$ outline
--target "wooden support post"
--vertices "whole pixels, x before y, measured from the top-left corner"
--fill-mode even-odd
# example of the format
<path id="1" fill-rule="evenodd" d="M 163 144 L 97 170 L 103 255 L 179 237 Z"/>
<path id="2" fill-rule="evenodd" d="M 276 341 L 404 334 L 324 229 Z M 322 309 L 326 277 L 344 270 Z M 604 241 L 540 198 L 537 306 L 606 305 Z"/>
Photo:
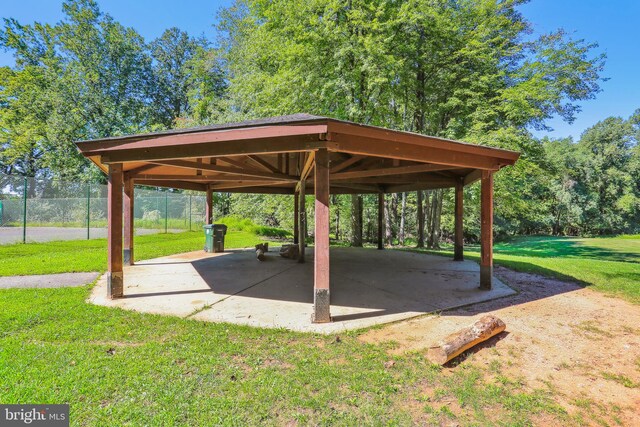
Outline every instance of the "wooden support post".
<path id="1" fill-rule="evenodd" d="M 329 198 L 330 194 L 329 173 L 329 155 L 327 149 L 322 148 L 317 151 L 315 159 L 315 173 L 314 177 L 315 199 L 315 230 L 314 235 L 315 239 L 314 258 L 314 308 L 312 319 L 313 323 L 323 323 L 330 322 L 330 240 L 329 236 L 330 218 Z"/>
<path id="2" fill-rule="evenodd" d="M 379 193 L 378 196 L 378 249 L 381 250 L 384 248 L 384 244 L 383 240 L 384 234 L 384 215 L 385 197 L 384 193 Z"/>
<path id="3" fill-rule="evenodd" d="M 294 199 L 294 232 L 293 234 L 294 244 L 298 244 L 299 238 L 299 194 L 295 192 Z"/>
<path id="4" fill-rule="evenodd" d="M 300 184 L 299 197 L 299 208 L 298 217 L 299 225 L 298 223 L 299 236 L 298 243 L 299 247 L 298 256 L 298 263 L 305 263 L 305 240 L 306 232 L 305 234 L 306 226 L 305 227 L 306 220 L 305 191 L 306 183 L 303 179 Z"/>
<path id="5" fill-rule="evenodd" d="M 133 179 L 129 178 L 124 181 L 124 248 L 123 259 L 124 265 L 134 265 L 134 184 Z"/>
<path id="6" fill-rule="evenodd" d="M 481 186 L 481 252 L 480 275 L 480 288 L 486 290 L 490 290 L 492 286 L 493 264 L 493 252 L 492 254 L 493 245 L 493 171 L 482 171 Z"/>
<path id="7" fill-rule="evenodd" d="M 213 222 L 213 192 L 211 188 L 207 186 L 206 193 L 206 199 L 205 220 L 205 224 L 212 224 Z"/>
<path id="8" fill-rule="evenodd" d="M 119 298 L 123 296 L 123 254 L 122 250 L 123 224 L 123 220 L 122 216 L 123 210 L 123 173 L 122 164 L 118 163 L 109 165 L 108 178 L 108 259 L 107 282 L 107 296 L 110 298 Z"/>
<path id="9" fill-rule="evenodd" d="M 464 187 L 463 178 L 456 182 L 455 191 L 455 206 L 454 210 L 455 212 L 454 216 L 455 222 L 454 241 L 454 261 L 463 261 L 464 258 L 463 251 L 464 238 L 463 233 L 463 203 Z"/>

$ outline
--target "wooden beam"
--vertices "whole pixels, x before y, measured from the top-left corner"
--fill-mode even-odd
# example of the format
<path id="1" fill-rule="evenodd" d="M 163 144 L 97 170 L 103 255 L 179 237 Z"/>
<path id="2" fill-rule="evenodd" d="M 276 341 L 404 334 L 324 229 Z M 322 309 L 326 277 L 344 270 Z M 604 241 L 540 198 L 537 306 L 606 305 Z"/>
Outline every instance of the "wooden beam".
<path id="1" fill-rule="evenodd" d="M 182 175 L 160 174 L 153 175 L 149 174 L 141 174 L 131 177 L 136 179 L 136 181 L 141 180 L 153 181 L 156 180 L 164 181 L 169 180 L 183 180 L 197 182 L 230 182 L 247 181 L 260 182 L 271 181 L 271 179 L 259 178 L 254 176 L 234 175 L 226 175 L 222 174 L 218 175 Z M 293 183 L 298 181 L 287 178 L 285 179 L 273 180 L 273 182 L 289 182 Z"/>
<path id="2" fill-rule="evenodd" d="M 134 265 L 134 183 L 132 179 L 125 179 L 124 184 L 124 237 L 123 260 L 124 265 Z"/>
<path id="3" fill-rule="evenodd" d="M 108 183 L 108 249 L 107 292 L 107 298 L 119 298 L 123 296 L 123 215 L 123 171 L 122 164 L 109 164 Z"/>
<path id="4" fill-rule="evenodd" d="M 155 161 L 154 163 L 161 165 L 194 170 L 201 170 L 217 172 L 232 175 L 250 176 L 265 179 L 290 180 L 294 182 L 298 180 L 297 178 L 277 172 L 262 172 L 251 170 L 251 169 L 220 166 L 216 164 L 204 164 L 183 160 L 166 160 L 162 161 Z M 215 162 L 216 159 L 210 159 Z"/>
<path id="5" fill-rule="evenodd" d="M 480 288 L 484 290 L 490 290 L 492 286 L 493 266 L 493 173 L 489 171 L 483 171 L 481 183 L 481 251 L 480 274 Z"/>
<path id="6" fill-rule="evenodd" d="M 365 156 L 359 155 L 355 155 L 350 157 L 346 160 L 335 166 L 331 168 L 330 172 L 332 176 L 336 173 L 341 171 L 351 166 L 356 163 L 365 158 Z"/>
<path id="7" fill-rule="evenodd" d="M 385 186 L 385 192 L 390 193 L 408 192 L 412 191 L 433 189 L 446 188 L 450 188 L 454 187 L 456 183 L 454 179 L 443 179 L 441 180 L 430 180 L 422 182 L 417 182 L 410 184 L 389 185 Z"/>
<path id="8" fill-rule="evenodd" d="M 300 183 L 305 182 L 309 175 L 313 167 L 315 160 L 315 152 L 313 151 L 308 153 L 307 157 L 301 170 L 300 180 L 297 187 L 296 186 L 296 190 L 299 190 Z"/>
<path id="9" fill-rule="evenodd" d="M 210 184 L 209 187 L 217 191 L 239 188 L 251 187 L 256 186 L 271 186 L 287 184 L 291 184 L 291 181 L 263 181 L 239 180 L 237 181 L 214 183 Z"/>
<path id="10" fill-rule="evenodd" d="M 455 197 L 454 216 L 455 227 L 454 236 L 454 261 L 463 261 L 464 258 L 463 253 L 463 245 L 464 241 L 463 230 L 463 221 L 464 211 L 463 207 L 464 191 L 464 185 L 462 177 L 456 184 L 454 199 Z"/>
<path id="11" fill-rule="evenodd" d="M 285 152 L 302 152 L 324 147 L 328 142 L 320 140 L 318 135 L 305 135 L 296 137 L 277 137 L 258 140 L 247 140 L 214 142 L 175 146 L 163 146 L 143 148 L 133 148 L 120 151 L 106 151 L 95 154 L 101 154 L 101 162 L 105 164 L 112 163 L 136 161 L 150 161 L 205 157 L 211 157 L 245 155 L 273 154 Z"/>
<path id="12" fill-rule="evenodd" d="M 213 222 L 213 191 L 210 187 L 205 190 L 206 195 L 205 216 L 205 224 L 212 224 Z"/>
<path id="13" fill-rule="evenodd" d="M 382 250 L 384 247 L 383 241 L 384 231 L 384 213 L 385 199 L 384 193 L 379 193 L 378 196 L 378 236 L 378 250 Z"/>
<path id="14" fill-rule="evenodd" d="M 288 138 L 300 140 L 309 137 L 315 140 L 326 140 L 326 124 L 314 125 L 299 125 L 289 126 L 285 125 L 229 129 L 191 132 L 185 131 L 177 134 L 165 135 L 155 135 L 151 134 L 117 138 L 113 140 L 106 139 L 81 142 L 76 145 L 85 156 L 95 153 L 103 154 L 109 151 L 120 151 L 124 150 L 175 147 L 182 148 L 193 145 L 210 144 L 218 145 L 230 142 L 234 144 L 250 141 Z M 189 156 L 193 157 L 208 157 L 206 156 Z"/>
<path id="15" fill-rule="evenodd" d="M 327 144 L 333 150 L 353 154 L 430 163 L 455 167 L 472 168 L 491 170 L 497 170 L 502 163 L 501 159 L 497 159 L 488 155 L 484 156 L 465 152 L 459 152 L 443 148 L 435 148 L 398 142 L 362 137 L 356 137 L 339 134 L 332 134 L 331 139 Z"/>
<path id="16" fill-rule="evenodd" d="M 131 169 L 123 173 L 125 175 L 124 179 L 128 179 L 140 173 L 148 171 L 153 169 L 159 167 L 158 165 L 154 164 L 145 164 L 145 165 L 137 167 L 138 168 Z"/>
<path id="17" fill-rule="evenodd" d="M 482 170 L 478 169 L 477 169 L 467 174 L 464 178 L 464 186 L 469 185 L 481 179 L 482 175 Z"/>
<path id="18" fill-rule="evenodd" d="M 354 179 L 366 177 L 374 177 L 394 175 L 400 175 L 430 172 L 452 169 L 448 166 L 428 164 L 419 164 L 417 165 L 403 166 L 395 167 L 374 169 L 344 172 L 332 174 L 331 179 L 335 180 Z"/>
<path id="19" fill-rule="evenodd" d="M 329 152 L 325 149 L 319 149 L 315 156 L 315 165 L 314 186 L 315 190 L 314 255 L 314 308 L 312 322 L 317 323 L 326 323 L 331 321 L 330 312 L 330 258 L 329 249 L 330 245 L 329 234 L 330 221 L 329 206 L 330 191 L 329 182 Z"/>
<path id="20" fill-rule="evenodd" d="M 270 172 L 271 173 L 279 173 L 280 171 L 274 166 L 259 156 L 255 155 L 250 155 L 247 157 L 260 167 L 266 171 Z"/>

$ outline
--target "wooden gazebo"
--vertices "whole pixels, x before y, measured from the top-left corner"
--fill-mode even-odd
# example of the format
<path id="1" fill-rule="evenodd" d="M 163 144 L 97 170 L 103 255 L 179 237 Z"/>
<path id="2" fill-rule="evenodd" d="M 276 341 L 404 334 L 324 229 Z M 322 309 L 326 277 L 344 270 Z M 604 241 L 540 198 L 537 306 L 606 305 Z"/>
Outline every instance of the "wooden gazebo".
<path id="1" fill-rule="evenodd" d="M 491 289 L 492 268 L 493 174 L 501 168 L 515 163 L 520 154 L 516 152 L 316 116 L 299 114 L 237 123 L 176 130 L 77 142 L 78 149 L 108 175 L 108 297 L 123 297 L 123 264 L 133 265 L 133 198 L 134 184 L 204 191 L 207 196 L 206 222 L 212 223 L 212 192 L 294 194 L 296 221 L 294 237 L 300 246 L 300 261 L 304 262 L 304 244 L 297 231 L 305 229 L 305 193 L 315 193 L 314 322 L 330 322 L 329 227 L 329 194 L 375 193 L 379 196 L 378 229 L 378 249 L 382 249 L 382 216 L 385 193 L 403 192 L 439 188 L 455 188 L 455 260 L 463 259 L 463 187 L 481 179 L 481 243 L 480 288 Z"/>

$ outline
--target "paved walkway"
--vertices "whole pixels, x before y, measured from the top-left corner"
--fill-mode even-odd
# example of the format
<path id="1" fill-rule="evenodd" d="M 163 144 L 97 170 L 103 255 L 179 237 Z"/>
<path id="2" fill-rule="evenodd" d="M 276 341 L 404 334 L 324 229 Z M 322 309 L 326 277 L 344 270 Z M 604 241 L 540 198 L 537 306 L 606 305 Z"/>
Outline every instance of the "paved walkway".
<path id="1" fill-rule="evenodd" d="M 100 273 L 94 272 L 88 273 L 69 273 L 42 275 L 22 276 L 16 276 L 0 277 L 0 289 L 17 288 L 48 288 L 71 287 L 77 287 L 85 285 L 92 282 L 97 279 Z"/>

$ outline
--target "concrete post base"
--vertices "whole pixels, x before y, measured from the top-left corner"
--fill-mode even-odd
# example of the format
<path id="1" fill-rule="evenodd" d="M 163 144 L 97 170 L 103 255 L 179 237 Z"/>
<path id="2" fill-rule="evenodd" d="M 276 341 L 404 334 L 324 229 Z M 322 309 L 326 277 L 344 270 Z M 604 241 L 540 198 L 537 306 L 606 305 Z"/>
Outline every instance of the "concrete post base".
<path id="1" fill-rule="evenodd" d="M 114 299 L 123 297 L 123 272 L 111 273 L 113 272 L 107 272 L 107 298 Z"/>
<path id="2" fill-rule="evenodd" d="M 492 286 L 493 266 L 484 266 L 480 265 L 480 289 L 485 290 L 492 290 Z"/>
<path id="3" fill-rule="evenodd" d="M 313 323 L 327 323 L 331 322 L 330 311 L 330 293 L 329 289 L 315 289 L 314 298 L 314 310 L 311 319 Z"/>
<path id="4" fill-rule="evenodd" d="M 131 249 L 124 249 L 123 252 L 123 261 L 124 265 L 129 265 L 129 266 L 134 264 L 133 255 Z"/>

